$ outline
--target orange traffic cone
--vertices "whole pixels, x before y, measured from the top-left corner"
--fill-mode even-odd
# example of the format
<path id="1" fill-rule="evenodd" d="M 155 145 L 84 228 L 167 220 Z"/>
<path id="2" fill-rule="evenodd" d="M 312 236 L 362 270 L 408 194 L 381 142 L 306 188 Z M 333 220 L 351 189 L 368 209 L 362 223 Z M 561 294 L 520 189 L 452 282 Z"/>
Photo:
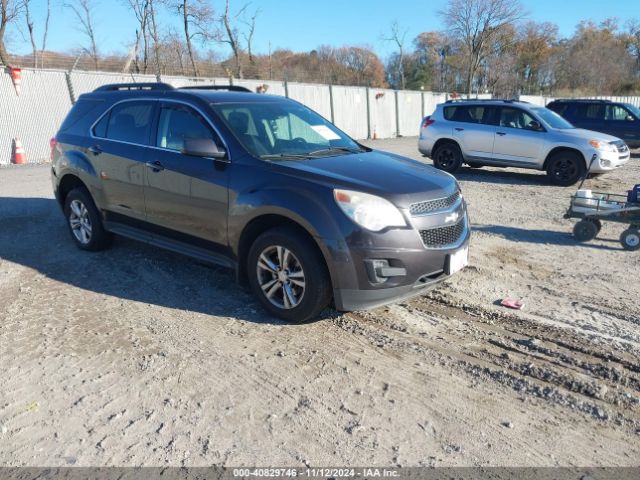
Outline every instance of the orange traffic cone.
<path id="1" fill-rule="evenodd" d="M 16 93 L 19 96 L 21 92 L 21 69 L 19 68 L 10 68 L 10 72 Z"/>
<path id="2" fill-rule="evenodd" d="M 17 164 L 26 164 L 27 162 L 25 151 L 19 138 L 14 138 L 14 152 L 13 159 L 12 163 Z"/>

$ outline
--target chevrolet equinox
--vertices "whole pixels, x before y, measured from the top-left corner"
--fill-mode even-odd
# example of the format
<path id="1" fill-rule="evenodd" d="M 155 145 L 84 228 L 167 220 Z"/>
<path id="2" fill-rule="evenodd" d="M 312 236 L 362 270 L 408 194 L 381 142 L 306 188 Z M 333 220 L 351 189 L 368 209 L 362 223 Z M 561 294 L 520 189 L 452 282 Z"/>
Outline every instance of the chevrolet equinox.
<path id="1" fill-rule="evenodd" d="M 276 96 L 255 94 L 239 86 L 183 88 L 157 83 L 107 85 L 80 97 L 52 140 L 52 184 L 74 241 L 80 249 L 94 251 L 108 247 L 114 233 L 235 270 L 237 281 L 248 284 L 263 306 L 273 314 L 291 322 L 303 322 L 316 316 L 332 302 L 341 311 L 372 308 L 423 292 L 467 265 L 470 232 L 465 203 L 454 177 L 420 162 L 363 147 L 322 117 L 296 101 Z"/>

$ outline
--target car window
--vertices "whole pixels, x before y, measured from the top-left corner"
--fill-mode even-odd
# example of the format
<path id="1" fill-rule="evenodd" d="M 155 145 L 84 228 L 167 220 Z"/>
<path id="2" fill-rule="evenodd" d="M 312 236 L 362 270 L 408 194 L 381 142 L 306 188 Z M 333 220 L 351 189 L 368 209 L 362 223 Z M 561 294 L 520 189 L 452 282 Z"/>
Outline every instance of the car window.
<path id="1" fill-rule="evenodd" d="M 546 107 L 553 111 L 562 116 L 565 116 L 569 107 L 569 104 L 565 103 L 553 103 Z"/>
<path id="2" fill-rule="evenodd" d="M 617 105 L 607 105 L 605 111 L 605 120 L 616 121 L 625 121 L 630 114 L 626 109 L 621 106 Z"/>
<path id="3" fill-rule="evenodd" d="M 232 133 L 247 150 L 257 156 L 266 158 L 290 155 L 334 155 L 352 150 L 361 150 L 360 146 L 329 122 L 308 108 L 294 102 L 258 102 L 256 103 L 238 103 L 212 104 L 212 108 L 216 111 Z"/>
<path id="4" fill-rule="evenodd" d="M 153 109 L 153 104 L 149 102 L 124 102 L 113 107 L 95 126 L 93 132 L 94 136 L 101 138 L 143 145 L 147 145 L 149 139 L 150 127 Z"/>
<path id="5" fill-rule="evenodd" d="M 500 109 L 499 126 L 509 128 L 526 129 L 530 129 L 532 124 L 536 120 L 525 111 L 515 108 L 505 107 Z"/>
<path id="6" fill-rule="evenodd" d="M 177 151 L 183 151 L 186 139 L 211 139 L 218 144 L 217 140 L 213 132 L 204 119 L 195 111 L 185 106 L 163 106 L 160 111 L 156 141 L 156 146 L 159 147 Z"/>
<path id="7" fill-rule="evenodd" d="M 579 104 L 576 110 L 578 118 L 589 120 L 604 120 L 605 116 L 605 110 L 603 104 L 592 103 L 590 104 Z"/>
<path id="8" fill-rule="evenodd" d="M 472 105 L 470 106 L 466 106 L 446 107 L 444 110 L 444 115 L 446 119 L 459 122 L 485 124 L 489 124 L 493 107 L 481 105 Z"/>

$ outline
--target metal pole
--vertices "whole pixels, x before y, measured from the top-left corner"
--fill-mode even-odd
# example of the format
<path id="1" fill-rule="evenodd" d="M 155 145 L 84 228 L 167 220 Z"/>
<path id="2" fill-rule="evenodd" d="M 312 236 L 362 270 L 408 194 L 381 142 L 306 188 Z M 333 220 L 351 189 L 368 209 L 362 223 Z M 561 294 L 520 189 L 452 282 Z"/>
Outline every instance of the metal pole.
<path id="1" fill-rule="evenodd" d="M 333 87 L 330 83 L 329 88 L 329 93 L 330 107 L 331 123 L 335 123 L 334 104 L 333 91 Z"/>
<path id="2" fill-rule="evenodd" d="M 400 117 L 399 106 L 398 91 L 396 90 L 394 91 L 395 97 L 395 111 L 396 131 L 396 136 L 400 138 L 400 128 L 399 119 Z"/>
<path id="3" fill-rule="evenodd" d="M 372 135 L 371 134 L 371 121 L 370 100 L 370 89 L 368 86 L 366 89 L 366 101 L 367 123 L 367 139 L 371 139 Z"/>

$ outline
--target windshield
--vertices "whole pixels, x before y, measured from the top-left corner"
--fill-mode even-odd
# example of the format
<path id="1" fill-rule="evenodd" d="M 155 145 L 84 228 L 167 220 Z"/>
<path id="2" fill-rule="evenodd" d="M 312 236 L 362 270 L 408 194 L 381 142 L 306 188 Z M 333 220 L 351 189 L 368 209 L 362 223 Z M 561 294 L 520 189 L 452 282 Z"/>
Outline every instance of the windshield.
<path id="1" fill-rule="evenodd" d="M 308 108 L 293 102 L 261 102 L 259 103 L 228 103 L 211 105 L 242 145 L 251 153 L 258 157 L 271 160 L 275 159 L 308 158 L 344 154 L 363 150 L 359 145 L 329 122 Z"/>
<path id="2" fill-rule="evenodd" d="M 543 107 L 539 107 L 530 109 L 540 117 L 543 121 L 547 123 L 550 127 L 560 129 L 570 129 L 575 128 L 574 126 L 559 115 L 551 110 Z"/>
<path id="3" fill-rule="evenodd" d="M 623 105 L 629 110 L 638 118 L 640 118 L 640 108 L 632 104 L 626 103 Z"/>

